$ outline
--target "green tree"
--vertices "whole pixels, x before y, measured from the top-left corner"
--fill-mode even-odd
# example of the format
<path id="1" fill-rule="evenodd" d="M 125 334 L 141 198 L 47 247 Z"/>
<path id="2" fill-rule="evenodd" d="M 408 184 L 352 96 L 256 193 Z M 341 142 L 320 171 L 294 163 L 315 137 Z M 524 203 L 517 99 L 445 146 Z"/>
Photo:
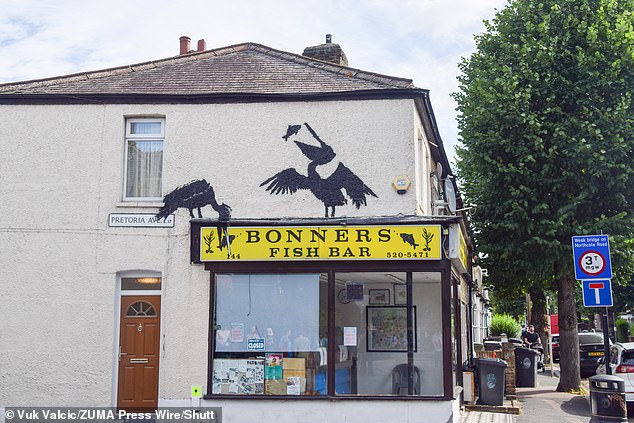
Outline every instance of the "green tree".
<path id="1" fill-rule="evenodd" d="M 632 238 L 634 223 L 631 213 L 634 206 L 633 136 L 634 128 L 634 0 L 512 0 L 486 26 L 485 33 L 476 36 L 477 52 L 461 62 L 460 91 L 454 95 L 458 104 L 461 144 L 457 150 L 457 166 L 465 197 L 478 205 L 471 218 L 478 250 L 486 257 L 483 261 L 495 286 L 519 283 L 557 290 L 561 349 L 561 375 L 558 390 L 577 389 L 580 385 L 574 272 L 570 236 L 602 233 Z"/>
<path id="2" fill-rule="evenodd" d="M 634 239 L 626 239 L 620 237 L 611 241 L 610 245 L 612 261 L 615 277 L 613 280 L 613 291 L 614 309 L 615 313 L 621 313 L 625 314 L 634 312 L 634 260 L 632 260 L 632 250 L 634 250 Z"/>
<path id="3" fill-rule="evenodd" d="M 492 311 L 496 314 L 507 314 L 520 321 L 524 321 L 526 301 L 524 293 L 520 292 L 520 290 L 507 290 L 494 288 L 490 290 L 490 298 Z"/>

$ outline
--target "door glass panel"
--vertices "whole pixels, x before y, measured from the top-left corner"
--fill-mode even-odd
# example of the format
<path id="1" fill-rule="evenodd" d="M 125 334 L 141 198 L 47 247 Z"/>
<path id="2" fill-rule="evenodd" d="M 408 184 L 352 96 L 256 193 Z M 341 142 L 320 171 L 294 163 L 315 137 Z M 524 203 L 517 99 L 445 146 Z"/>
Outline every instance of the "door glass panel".
<path id="1" fill-rule="evenodd" d="M 138 277 L 134 278 L 128 277 L 121 277 L 121 288 L 123 291 L 150 290 L 161 290 L 161 277 Z"/>
<path id="2" fill-rule="evenodd" d="M 134 303 L 129 306 L 126 312 L 126 316 L 145 317 L 152 317 L 156 316 L 156 311 L 153 306 L 149 303 L 145 301 L 139 301 Z"/>

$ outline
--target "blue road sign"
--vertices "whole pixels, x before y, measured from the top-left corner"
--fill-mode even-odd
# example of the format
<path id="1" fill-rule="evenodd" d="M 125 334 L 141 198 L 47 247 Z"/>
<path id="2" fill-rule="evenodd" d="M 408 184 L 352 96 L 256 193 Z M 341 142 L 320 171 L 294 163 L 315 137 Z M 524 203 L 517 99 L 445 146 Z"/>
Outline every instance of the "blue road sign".
<path id="1" fill-rule="evenodd" d="M 577 280 L 603 280 L 612 279 L 612 274 L 608 235 L 587 235 L 585 236 L 573 236 L 572 241 L 575 270 L 575 276 Z"/>
<path id="2" fill-rule="evenodd" d="M 612 292 L 611 287 L 611 280 L 583 280 L 582 282 L 583 302 L 585 307 L 609 307 L 613 306 Z"/>

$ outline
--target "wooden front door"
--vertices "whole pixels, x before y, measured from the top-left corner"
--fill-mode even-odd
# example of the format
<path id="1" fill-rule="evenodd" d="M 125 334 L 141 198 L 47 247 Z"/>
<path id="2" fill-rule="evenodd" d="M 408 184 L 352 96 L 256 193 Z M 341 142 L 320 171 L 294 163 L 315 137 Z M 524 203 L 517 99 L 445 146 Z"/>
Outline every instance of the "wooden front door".
<path id="1" fill-rule="evenodd" d="M 160 345 L 160 296 L 121 296 L 121 307 L 118 383 L 117 408 L 121 409 L 139 411 L 152 411 L 157 408 L 158 402 L 159 359 Z"/>

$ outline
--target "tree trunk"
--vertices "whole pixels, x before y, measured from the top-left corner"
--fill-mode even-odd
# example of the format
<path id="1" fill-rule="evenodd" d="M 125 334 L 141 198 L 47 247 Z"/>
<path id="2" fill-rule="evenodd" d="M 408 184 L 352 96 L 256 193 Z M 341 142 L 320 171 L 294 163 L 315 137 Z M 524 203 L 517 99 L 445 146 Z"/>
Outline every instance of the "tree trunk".
<path id="1" fill-rule="evenodd" d="M 576 280 L 572 274 L 567 274 L 562 276 L 558 283 L 558 301 L 560 356 L 560 379 L 557 387 L 557 391 L 563 391 L 578 390 L 580 386 L 579 349 L 575 294 Z"/>
<path id="2" fill-rule="evenodd" d="M 531 313 L 529 324 L 533 324 L 535 328 L 535 332 L 539 335 L 541 342 L 544 347 L 544 352 L 547 356 L 548 350 L 547 346 L 548 344 L 548 339 L 546 335 L 546 328 L 547 324 L 545 316 L 546 314 L 546 298 L 543 289 L 536 287 L 531 287 L 529 290 L 530 297 L 532 302 Z"/>

